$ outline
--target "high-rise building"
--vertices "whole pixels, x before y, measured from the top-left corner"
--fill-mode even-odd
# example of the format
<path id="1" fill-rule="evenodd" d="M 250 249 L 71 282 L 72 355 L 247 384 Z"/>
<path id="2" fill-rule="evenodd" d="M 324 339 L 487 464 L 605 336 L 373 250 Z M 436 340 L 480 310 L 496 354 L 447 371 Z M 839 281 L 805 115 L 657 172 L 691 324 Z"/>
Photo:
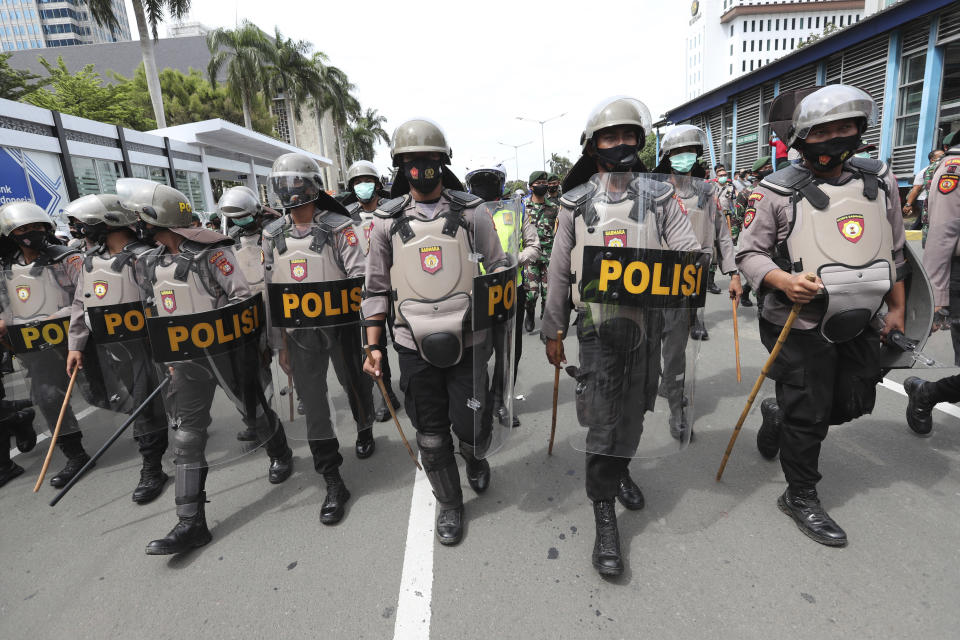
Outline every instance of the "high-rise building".
<path id="1" fill-rule="evenodd" d="M 893 4 L 897 0 L 694 0 L 689 7 L 690 15 L 685 54 L 685 98 L 689 100 L 765 65 L 804 46 L 812 38 L 818 38 L 856 23 L 868 15 Z"/>
<path id="2" fill-rule="evenodd" d="M 112 0 L 113 8 L 119 25 L 112 30 L 98 25 L 91 15 L 85 2 L 81 0 L 0 0 L 0 47 L 5 51 L 122 41 L 132 39 L 124 0 Z"/>

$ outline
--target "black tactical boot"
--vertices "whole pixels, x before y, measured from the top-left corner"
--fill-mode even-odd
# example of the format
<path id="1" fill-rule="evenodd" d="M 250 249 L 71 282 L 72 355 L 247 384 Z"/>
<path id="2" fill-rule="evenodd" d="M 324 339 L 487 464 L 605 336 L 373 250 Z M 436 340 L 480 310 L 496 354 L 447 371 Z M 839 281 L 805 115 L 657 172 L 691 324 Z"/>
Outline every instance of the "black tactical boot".
<path id="1" fill-rule="evenodd" d="M 35 415 L 35 410 L 29 407 L 17 411 L 4 420 L 4 424 L 9 426 L 15 437 L 18 450 L 23 453 L 31 451 L 36 445 L 37 439 L 37 435 L 32 425 Z"/>
<path id="2" fill-rule="evenodd" d="M 373 435 L 372 427 L 358 431 L 355 447 L 356 456 L 360 459 L 366 459 L 373 455 L 375 448 L 375 441 Z"/>
<path id="3" fill-rule="evenodd" d="M 461 443 L 460 448 L 460 452 L 466 464 L 466 475 L 469 484 L 474 491 L 479 494 L 485 492 L 488 488 L 490 483 L 491 473 L 489 462 L 485 459 L 477 458 L 474 454 L 474 447 Z"/>
<path id="4" fill-rule="evenodd" d="M 847 544 L 846 534 L 843 530 L 825 511 L 822 507 L 815 489 L 798 490 L 794 491 L 789 488 L 778 498 L 777 505 L 780 510 L 794 519 L 799 529 L 812 540 L 827 546 L 843 547 Z"/>
<path id="5" fill-rule="evenodd" d="M 270 457 L 270 463 L 268 471 L 268 481 L 272 484 L 278 484 L 282 483 L 292 475 L 293 465 L 293 458 L 292 451 L 288 447 L 284 455 L 277 457 Z"/>
<path id="6" fill-rule="evenodd" d="M 601 500 L 593 503 L 596 527 L 596 535 L 592 558 L 593 567 L 603 576 L 618 576 L 622 574 L 624 566 L 621 556 L 619 535 L 615 510 L 614 500 Z"/>
<path id="7" fill-rule="evenodd" d="M 687 404 L 687 400 L 682 394 L 682 388 L 680 398 L 676 398 L 676 391 L 668 398 L 668 403 L 671 414 L 668 421 L 671 436 L 675 439 L 682 442 L 686 436 L 688 441 L 692 441 L 693 437 L 692 430 L 688 422 L 685 410 Z M 687 437 L 688 431 L 690 436 Z"/>
<path id="8" fill-rule="evenodd" d="M 911 376 L 906 379 L 903 385 L 908 397 L 908 403 L 906 411 L 906 420 L 911 430 L 918 436 L 927 437 L 931 435 L 932 427 L 932 411 L 937 401 L 929 396 L 926 380 Z"/>
<path id="9" fill-rule="evenodd" d="M 743 287 L 742 294 L 740 298 L 740 302 L 741 306 L 746 307 L 752 307 L 753 304 L 750 298 L 751 287 L 748 285 Z"/>
<path id="10" fill-rule="evenodd" d="M 707 287 L 708 292 L 712 294 L 720 294 L 721 290 L 715 282 L 715 272 L 710 272 L 708 276 L 708 280 Z"/>
<path id="11" fill-rule="evenodd" d="M 424 469 L 438 504 L 439 510 L 437 517 L 435 531 L 439 542 L 444 545 L 457 545 L 463 537 L 463 499 L 458 468 L 453 452 L 452 437 L 450 433 L 427 433 L 417 432 L 416 437 Z"/>
<path id="12" fill-rule="evenodd" d="M 694 340 L 706 341 L 710 339 L 706 328 L 699 314 L 694 312 L 695 313 L 691 313 L 690 338 Z"/>
<path id="13" fill-rule="evenodd" d="M 632 479 L 629 472 L 619 480 L 617 498 L 624 507 L 630 510 L 641 510 L 645 505 L 645 500 L 640 488 Z"/>
<path id="14" fill-rule="evenodd" d="M 177 498 L 177 510 L 179 521 L 171 531 L 163 538 L 152 541 L 146 546 L 146 555 L 169 555 L 182 553 L 206 545 L 213 539 L 205 520 L 205 492 L 201 492 L 198 496 L 191 498 L 189 503 Z"/>
<path id="15" fill-rule="evenodd" d="M 24 472 L 24 469 L 10 460 L 6 466 L 0 466 L 0 487 L 4 486 L 7 483 L 14 478 L 20 475 Z"/>
<path id="16" fill-rule="evenodd" d="M 457 545 L 462 539 L 464 510 L 462 505 L 455 507 L 445 507 L 441 505 L 436 522 L 436 534 L 440 543 L 447 546 Z"/>
<path id="17" fill-rule="evenodd" d="M 145 504 L 150 502 L 157 498 L 162 492 L 165 485 L 169 478 L 162 468 L 161 457 L 150 458 L 144 457 L 140 474 L 140 479 L 139 483 L 132 494 L 132 501 L 138 504 Z"/>
<path id="18" fill-rule="evenodd" d="M 327 493 L 320 511 L 320 523 L 327 525 L 331 525 L 340 522 L 345 514 L 345 506 L 351 495 L 338 471 L 324 473 L 323 477 L 327 487 Z"/>
<path id="19" fill-rule="evenodd" d="M 764 399 L 761 403 L 762 424 L 757 434 L 757 447 L 762 456 L 769 460 L 775 459 L 779 451 L 779 444 L 782 427 L 782 417 L 775 398 L 770 397 Z"/>
<path id="20" fill-rule="evenodd" d="M 81 453 L 73 457 L 69 457 L 65 466 L 57 474 L 50 478 L 50 485 L 56 488 L 62 488 L 71 480 L 91 458 L 81 449 Z"/>
<path id="21" fill-rule="evenodd" d="M 533 333 L 535 326 L 535 321 L 534 316 L 536 308 L 536 300 L 525 303 L 525 315 L 523 327 L 524 331 L 528 333 Z"/>
<path id="22" fill-rule="evenodd" d="M 378 388 L 374 388 L 373 395 L 374 393 L 375 421 L 382 422 L 390 421 L 392 416 L 382 394 Z M 389 381 L 384 380 L 391 403 L 395 412 L 399 410 L 402 405 L 393 390 Z"/>

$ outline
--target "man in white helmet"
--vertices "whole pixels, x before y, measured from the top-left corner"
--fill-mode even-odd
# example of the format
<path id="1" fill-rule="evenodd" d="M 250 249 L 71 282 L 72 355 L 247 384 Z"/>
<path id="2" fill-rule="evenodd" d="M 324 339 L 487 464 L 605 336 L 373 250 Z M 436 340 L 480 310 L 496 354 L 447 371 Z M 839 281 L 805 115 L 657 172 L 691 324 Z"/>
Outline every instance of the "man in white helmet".
<path id="1" fill-rule="evenodd" d="M 772 350 L 794 303 L 803 306 L 768 376 L 776 381 L 776 397 L 761 402 L 763 422 L 756 438 L 759 451 L 767 459 L 778 457 L 788 486 L 776 503 L 809 538 L 828 546 L 846 546 L 847 534 L 823 509 L 817 492 L 819 453 L 829 428 L 873 411 L 877 383 L 881 382 L 880 337 L 870 322 L 884 302 L 888 310 L 881 334 L 904 330 L 905 289 L 902 280 L 905 240 L 897 180 L 883 162 L 854 156 L 866 129 L 876 123 L 876 104 L 866 92 L 848 85 L 828 85 L 804 97 L 794 110 L 789 144 L 801 153 L 804 160 L 767 176 L 752 193 L 739 240 L 736 265 L 764 300 L 759 329 L 763 345 Z"/>

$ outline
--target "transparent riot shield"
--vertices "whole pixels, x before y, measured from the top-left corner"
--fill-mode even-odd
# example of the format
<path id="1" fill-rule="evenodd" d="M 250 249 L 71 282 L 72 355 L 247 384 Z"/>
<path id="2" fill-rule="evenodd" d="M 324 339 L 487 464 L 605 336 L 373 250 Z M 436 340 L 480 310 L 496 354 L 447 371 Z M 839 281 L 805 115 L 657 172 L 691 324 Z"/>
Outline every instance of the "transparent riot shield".
<path id="1" fill-rule="evenodd" d="M 171 380 L 164 392 L 163 401 L 171 431 L 170 450 L 177 465 L 186 468 L 202 468 L 228 463 L 261 447 L 272 457 L 280 457 L 286 453 L 280 422 L 272 406 L 272 388 L 267 355 L 261 344 L 267 321 L 262 295 L 252 293 L 231 249 L 220 247 L 193 254 L 150 254 L 139 259 L 137 265 L 153 362 L 159 379 L 169 375 Z"/>
<path id="2" fill-rule="evenodd" d="M 474 279 L 471 321 L 472 338 L 473 392 L 468 402 L 474 421 L 474 443 L 466 443 L 478 459 L 489 456 L 503 446 L 512 428 L 513 417 L 516 323 L 518 306 L 521 302 L 519 260 L 524 210 L 522 201 L 516 198 L 486 203 L 477 210 L 476 216 L 491 216 L 494 225 L 475 223 L 474 246 L 475 256 L 479 262 L 479 274 Z"/>
<path id="3" fill-rule="evenodd" d="M 571 256 L 571 269 L 577 278 L 571 293 L 577 313 L 576 341 L 566 340 L 568 372 L 576 381 L 576 412 L 580 428 L 571 439 L 575 448 L 589 453 L 630 458 L 660 457 L 679 451 L 689 443 L 693 431 L 694 387 L 699 342 L 689 339 L 691 326 L 704 304 L 710 256 L 701 248 L 672 180 L 648 174 L 605 174 L 592 177 L 593 194 L 575 218 L 576 244 Z M 572 349 L 575 343 L 578 351 L 575 358 Z"/>
<path id="4" fill-rule="evenodd" d="M 362 370 L 363 354 L 361 329 L 359 325 L 363 276 L 346 278 L 335 251 L 325 239 L 328 232 L 322 226 L 290 225 L 278 235 L 264 240 L 265 276 L 270 324 L 270 345 L 274 354 L 272 371 L 279 391 L 275 396 L 275 410 L 286 424 L 289 438 L 310 441 L 312 449 L 319 451 L 324 446 L 319 443 L 339 437 L 350 442 L 362 431 L 371 429 L 374 421 L 373 394 L 382 392 Z M 338 241 L 346 244 L 348 251 L 360 251 L 360 240 L 351 226 Z"/>

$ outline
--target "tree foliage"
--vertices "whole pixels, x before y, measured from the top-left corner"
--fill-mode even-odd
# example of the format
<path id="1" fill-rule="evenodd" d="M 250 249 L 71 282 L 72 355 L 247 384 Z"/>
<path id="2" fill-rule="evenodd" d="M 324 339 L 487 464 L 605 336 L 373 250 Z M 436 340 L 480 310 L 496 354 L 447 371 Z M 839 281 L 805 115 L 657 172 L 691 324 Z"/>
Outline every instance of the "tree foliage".
<path id="1" fill-rule="evenodd" d="M 656 136 L 651 134 L 646 136 L 644 146 L 639 155 L 640 159 L 649 170 L 653 170 L 658 164 L 656 156 Z"/>
<path id="2" fill-rule="evenodd" d="M 549 173 L 558 175 L 562 179 L 569 171 L 573 167 L 573 162 L 565 156 L 556 153 L 552 153 L 548 162 Z"/>
<path id="3" fill-rule="evenodd" d="M 140 107 L 134 97 L 132 84 L 126 83 L 104 85 L 99 74 L 94 72 L 92 63 L 74 74 L 69 71 L 62 59 L 58 57 L 57 64 L 53 65 L 41 57 L 40 61 L 47 72 L 49 89 L 39 88 L 23 97 L 21 101 L 41 107 L 97 121 L 120 125 L 131 129 L 144 130 L 155 128 L 155 122 L 147 114 L 151 112 Z"/>
<path id="4" fill-rule="evenodd" d="M 12 100 L 18 100 L 40 88 L 44 83 L 33 82 L 41 77 L 26 70 L 18 70 L 11 68 L 8 61 L 12 53 L 0 53 L 0 98 Z"/>
<path id="5" fill-rule="evenodd" d="M 386 118 L 378 113 L 376 109 L 368 109 L 364 114 L 354 119 L 344 132 L 345 138 L 345 148 L 347 163 L 351 164 L 358 160 L 372 160 L 375 152 L 374 148 L 377 141 L 382 141 L 387 144 L 389 143 L 389 136 L 383 127 L 386 123 Z"/>

